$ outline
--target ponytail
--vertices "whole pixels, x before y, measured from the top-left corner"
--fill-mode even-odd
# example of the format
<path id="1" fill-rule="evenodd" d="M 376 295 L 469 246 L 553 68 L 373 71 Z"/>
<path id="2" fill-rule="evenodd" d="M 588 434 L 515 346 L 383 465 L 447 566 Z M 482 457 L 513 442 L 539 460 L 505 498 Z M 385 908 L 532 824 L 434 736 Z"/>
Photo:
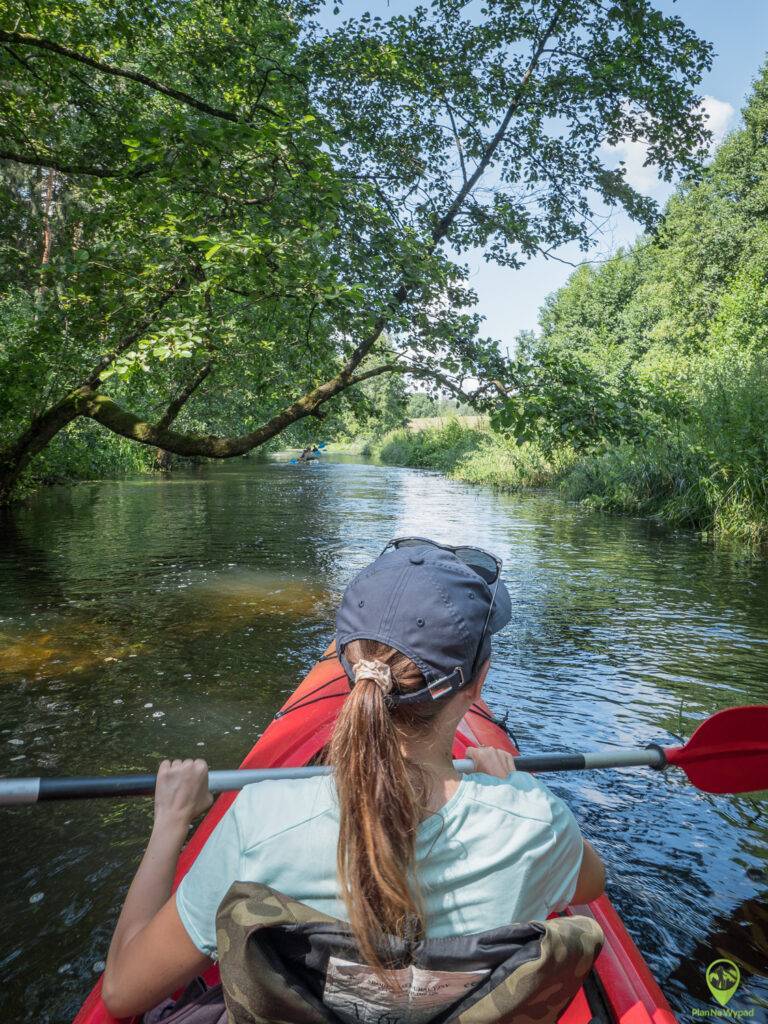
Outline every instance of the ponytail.
<path id="1" fill-rule="evenodd" d="M 387 966 L 382 959 L 382 944 L 386 935 L 414 940 L 424 937 L 425 913 L 415 873 L 416 831 L 425 813 L 429 782 L 423 770 L 406 759 L 402 752 L 402 725 L 413 731 L 425 730 L 441 709 L 434 704 L 389 708 L 386 697 L 391 675 L 399 693 L 424 687 L 424 676 L 413 662 L 391 647 L 366 640 L 349 643 L 343 653 L 356 670 L 355 683 L 340 712 L 329 744 L 328 759 L 334 767 L 340 811 L 340 824 L 337 861 L 341 892 L 353 934 L 363 957 L 385 983 Z"/>

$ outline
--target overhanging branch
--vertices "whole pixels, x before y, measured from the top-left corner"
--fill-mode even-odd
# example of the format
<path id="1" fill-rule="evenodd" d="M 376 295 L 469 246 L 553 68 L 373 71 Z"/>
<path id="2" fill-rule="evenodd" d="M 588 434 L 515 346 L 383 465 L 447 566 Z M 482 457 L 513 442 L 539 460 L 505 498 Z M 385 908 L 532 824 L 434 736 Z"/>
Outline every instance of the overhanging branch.
<path id="1" fill-rule="evenodd" d="M 121 436 L 183 456 L 229 458 L 241 455 L 263 444 L 297 421 L 314 414 L 329 399 L 355 385 L 382 373 L 395 372 L 426 376 L 418 368 L 402 362 L 386 364 L 361 373 L 356 372 L 383 332 L 396 308 L 406 302 L 413 286 L 401 281 L 393 290 L 388 309 L 379 316 L 367 336 L 355 347 L 338 374 L 283 409 L 254 431 L 234 437 L 185 435 L 160 422 L 153 424 L 122 408 L 110 398 L 96 391 L 98 373 L 57 407 L 59 417 L 87 416 Z M 557 26 L 559 13 L 554 17 L 538 42 L 496 132 L 486 147 L 472 174 L 468 177 L 445 213 L 436 221 L 428 248 L 431 254 L 445 238 L 467 199 L 492 161 L 523 99 L 546 45 Z M 215 116 L 223 116 L 227 120 L 239 120 L 237 115 L 199 104 L 191 97 L 132 72 L 128 73 L 79 54 L 35 37 L 18 38 L 19 33 L 0 33 L 0 40 L 39 46 L 82 61 L 106 73 L 128 77 Z M 471 400 L 456 383 L 431 369 L 427 376 L 467 399 Z"/>
<path id="2" fill-rule="evenodd" d="M 254 431 L 234 437 L 182 434 L 159 422 L 153 424 L 118 405 L 114 400 L 85 386 L 71 395 L 75 415 L 89 417 L 114 433 L 139 443 L 160 448 L 170 453 L 188 457 L 197 456 L 224 459 L 242 455 L 262 445 L 294 423 L 315 413 L 329 399 L 355 385 L 387 372 L 403 372 L 405 368 L 401 363 L 387 363 L 357 374 L 343 372 L 314 389 L 282 410 Z"/>
<path id="3" fill-rule="evenodd" d="M 532 77 L 540 61 L 547 43 L 556 30 L 561 15 L 558 9 L 535 47 L 529 63 L 518 84 L 511 100 L 495 134 L 486 147 L 474 171 L 465 181 L 449 208 L 436 224 L 433 233 L 433 238 L 435 245 L 445 237 L 466 199 L 487 169 L 504 138 L 511 122 L 522 102 Z"/>
<path id="4" fill-rule="evenodd" d="M 88 165 L 70 164 L 45 154 L 31 153 L 20 153 L 7 150 L 0 150 L 0 159 L 17 163 L 23 165 L 44 168 L 58 171 L 63 174 L 78 175 L 96 177 L 101 179 L 112 178 L 118 178 L 133 179 L 149 173 L 148 168 L 128 170 L 117 168 L 102 167 L 97 165 Z"/>
<path id="5" fill-rule="evenodd" d="M 556 30 L 560 16 L 559 7 L 534 49 L 531 58 L 500 123 L 494 135 L 486 147 L 472 174 L 464 179 L 463 185 L 445 213 L 435 224 L 428 252 L 432 254 L 448 233 L 465 202 L 487 169 L 505 137 L 507 131 L 525 96 L 526 92 L 548 42 Z M 344 372 L 354 372 L 386 328 L 389 318 L 383 314 L 377 321 L 369 335 L 355 349 L 346 364 Z M 398 306 L 405 302 L 412 290 L 402 281 L 393 293 L 391 305 Z"/>
<path id="6" fill-rule="evenodd" d="M 247 123 L 237 113 L 213 106 L 183 91 L 166 85 L 142 73 L 103 62 L 71 48 L 47 39 L 27 33 L 0 31 L 0 41 L 23 46 L 33 47 L 50 52 L 93 68 L 101 73 L 133 81 L 210 116 L 236 123 Z M 255 107 L 275 117 L 277 113 L 263 103 Z"/>

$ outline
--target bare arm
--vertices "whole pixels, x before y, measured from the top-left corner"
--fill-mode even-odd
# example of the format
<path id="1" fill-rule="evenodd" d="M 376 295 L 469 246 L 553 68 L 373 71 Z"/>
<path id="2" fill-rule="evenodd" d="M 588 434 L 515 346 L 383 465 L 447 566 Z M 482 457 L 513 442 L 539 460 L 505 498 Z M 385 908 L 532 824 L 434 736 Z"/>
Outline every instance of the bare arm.
<path id="1" fill-rule="evenodd" d="M 605 868 L 601 859 L 588 840 L 584 839 L 584 847 L 582 863 L 572 903 L 579 904 L 588 903 L 602 895 L 605 888 Z"/>
<path id="2" fill-rule="evenodd" d="M 118 1018 L 140 1013 L 150 1008 L 210 966 L 211 961 L 198 950 L 189 937 L 179 917 L 171 891 L 176 864 L 191 821 L 210 806 L 212 799 L 207 787 L 207 765 L 203 760 L 165 761 L 160 765 L 155 797 L 155 822 L 147 849 L 129 890 L 110 945 L 103 982 L 102 995 L 108 1010 Z"/>

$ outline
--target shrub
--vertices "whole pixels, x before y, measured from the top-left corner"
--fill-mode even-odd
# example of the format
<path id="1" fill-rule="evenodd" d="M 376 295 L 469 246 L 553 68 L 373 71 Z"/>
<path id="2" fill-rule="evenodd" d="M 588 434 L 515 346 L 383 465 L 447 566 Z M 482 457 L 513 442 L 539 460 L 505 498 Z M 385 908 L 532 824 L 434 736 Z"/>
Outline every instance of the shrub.
<path id="1" fill-rule="evenodd" d="M 399 429 L 386 434 L 370 453 L 389 464 L 451 472 L 461 460 L 481 447 L 488 435 L 486 431 L 465 425 L 457 418 L 450 418 L 440 427 L 417 431 Z"/>
<path id="2" fill-rule="evenodd" d="M 528 443 L 518 445 L 486 428 L 469 426 L 455 418 L 438 427 L 420 431 L 398 430 L 386 435 L 378 446 L 374 446 L 371 453 L 387 463 L 412 467 L 440 470 L 455 478 L 473 483 L 486 484 L 504 490 L 514 490 L 526 487 L 535 488 L 549 486 L 559 478 L 574 457 L 572 452 L 564 449 L 547 457 L 538 446 Z"/>

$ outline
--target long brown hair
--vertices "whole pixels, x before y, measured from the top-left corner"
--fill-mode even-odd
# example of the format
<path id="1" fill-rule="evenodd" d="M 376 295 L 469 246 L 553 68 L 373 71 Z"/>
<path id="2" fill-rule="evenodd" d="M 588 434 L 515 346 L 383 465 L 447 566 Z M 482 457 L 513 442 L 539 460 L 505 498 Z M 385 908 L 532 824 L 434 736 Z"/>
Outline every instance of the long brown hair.
<path id="1" fill-rule="evenodd" d="M 422 768 L 405 759 L 400 745 L 404 731 L 412 735 L 429 731 L 444 702 L 430 701 L 409 706 L 389 708 L 382 687 L 373 679 L 359 678 L 342 706 L 328 747 L 328 761 L 333 764 L 340 809 L 340 825 L 337 859 L 341 893 L 360 952 L 382 980 L 387 981 L 386 966 L 380 953 L 385 935 L 411 939 L 423 937 L 425 929 L 424 907 L 414 871 L 417 829 L 425 811 L 430 783 Z M 343 654 L 352 667 L 360 660 L 379 660 L 389 666 L 397 692 L 409 692 L 427 685 L 419 668 L 401 652 L 375 641 L 361 640 L 348 643 Z"/>

